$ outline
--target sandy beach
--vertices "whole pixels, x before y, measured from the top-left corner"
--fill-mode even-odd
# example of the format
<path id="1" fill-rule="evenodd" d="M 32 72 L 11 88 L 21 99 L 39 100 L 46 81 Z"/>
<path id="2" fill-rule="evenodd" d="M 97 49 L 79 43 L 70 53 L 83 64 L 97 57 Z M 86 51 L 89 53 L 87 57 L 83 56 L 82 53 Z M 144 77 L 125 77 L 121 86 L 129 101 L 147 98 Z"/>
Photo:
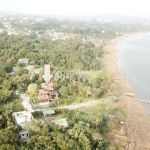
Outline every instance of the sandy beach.
<path id="1" fill-rule="evenodd" d="M 104 48 L 105 53 L 104 60 L 104 64 L 106 68 L 106 69 L 113 77 L 115 81 L 121 88 L 122 92 L 122 94 L 128 92 L 133 92 L 133 91 L 130 85 L 127 80 L 120 75 L 119 72 L 117 65 L 117 59 L 115 55 L 115 49 L 116 45 L 122 41 L 126 36 L 127 38 L 127 35 L 123 36 L 121 36 L 114 39 L 109 42 L 109 44 L 107 44 Z"/>
<path id="2" fill-rule="evenodd" d="M 117 65 L 117 59 L 115 55 L 115 48 L 118 43 L 119 43 L 126 37 L 133 35 L 134 34 L 130 34 L 122 36 L 121 36 L 114 39 L 108 42 L 108 44 L 104 47 L 104 51 L 105 53 L 103 61 L 105 66 L 105 68 L 112 76 L 115 82 L 120 86 L 122 95 L 125 99 L 121 102 L 120 103 L 120 107 L 123 107 L 126 115 L 125 125 L 124 126 L 124 130 L 128 139 L 128 140 L 124 146 L 123 144 L 124 149 L 129 150 L 149 150 L 150 148 L 150 123 L 150 119 L 147 114 L 144 107 L 141 103 L 131 100 L 129 97 L 125 96 L 125 93 L 128 92 L 133 92 L 133 90 L 128 81 L 119 74 L 119 71 Z"/>

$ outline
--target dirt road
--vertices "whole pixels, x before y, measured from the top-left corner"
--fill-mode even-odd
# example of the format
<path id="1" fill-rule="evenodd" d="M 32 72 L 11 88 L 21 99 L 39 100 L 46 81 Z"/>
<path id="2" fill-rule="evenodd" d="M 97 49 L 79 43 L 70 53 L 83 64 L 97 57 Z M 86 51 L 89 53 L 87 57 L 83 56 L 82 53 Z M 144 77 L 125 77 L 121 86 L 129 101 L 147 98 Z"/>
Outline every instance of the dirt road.
<path id="1" fill-rule="evenodd" d="M 63 108 L 71 110 L 75 110 L 76 109 L 88 107 L 98 105 L 96 104 L 102 103 L 104 99 L 94 99 L 96 100 L 91 100 L 89 101 L 76 104 L 73 104 L 65 106 L 61 106 L 58 108 Z"/>

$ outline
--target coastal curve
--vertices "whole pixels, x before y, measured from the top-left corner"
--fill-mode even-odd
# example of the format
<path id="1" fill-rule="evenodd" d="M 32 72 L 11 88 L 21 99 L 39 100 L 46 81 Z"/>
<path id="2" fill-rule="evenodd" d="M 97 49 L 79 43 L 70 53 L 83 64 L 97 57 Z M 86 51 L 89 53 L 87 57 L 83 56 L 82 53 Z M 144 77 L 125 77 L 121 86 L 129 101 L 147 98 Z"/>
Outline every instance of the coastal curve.
<path id="1" fill-rule="evenodd" d="M 124 128 L 127 138 L 128 136 L 128 141 L 125 146 L 124 149 L 131 150 L 146 150 L 150 149 L 150 142 L 149 144 L 150 138 L 150 118 L 149 118 L 143 105 L 140 103 L 131 99 L 124 94 L 127 92 L 132 93 L 134 92 L 132 88 L 127 79 L 123 78 L 120 74 L 117 65 L 117 59 L 115 55 L 115 49 L 116 45 L 122 41 L 123 41 L 123 39 L 129 36 L 133 35 L 133 34 L 128 34 L 113 39 L 111 40 L 105 45 L 104 50 L 104 55 L 103 62 L 105 66 L 106 71 L 110 73 L 114 80 L 117 84 L 121 90 L 121 96 L 125 97 L 124 98 L 124 99 L 121 103 L 120 101 L 120 106 L 123 107 L 126 117 Z M 135 35 L 136 35 L 135 33 L 134 34 Z"/>

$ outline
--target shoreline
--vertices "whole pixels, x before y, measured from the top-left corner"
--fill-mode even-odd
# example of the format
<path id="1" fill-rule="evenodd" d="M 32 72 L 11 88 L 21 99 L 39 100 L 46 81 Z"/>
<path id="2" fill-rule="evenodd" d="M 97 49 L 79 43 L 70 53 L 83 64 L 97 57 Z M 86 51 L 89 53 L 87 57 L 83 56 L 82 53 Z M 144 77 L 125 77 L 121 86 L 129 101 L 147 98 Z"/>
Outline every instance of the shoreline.
<path id="1" fill-rule="evenodd" d="M 125 112 L 126 118 L 124 121 L 125 122 L 124 129 L 125 133 L 126 131 L 126 136 L 128 139 L 128 140 L 124 146 L 123 145 L 124 149 L 132 150 L 136 149 L 137 150 L 145 150 L 150 149 L 150 142 L 149 144 L 150 138 L 150 118 L 147 113 L 145 107 L 140 103 L 136 101 L 131 100 L 130 97 L 125 96 L 124 92 L 134 92 L 134 91 L 129 83 L 129 81 L 123 77 L 122 76 L 119 72 L 119 69 L 117 65 L 117 60 L 118 60 L 115 54 L 115 47 L 125 39 L 123 38 L 126 38 L 135 35 L 142 34 L 143 32 L 142 33 L 136 32 L 138 33 L 127 34 L 117 37 L 109 41 L 108 42 L 104 47 L 104 56 L 103 60 L 105 67 L 106 71 L 110 74 L 116 83 L 120 88 L 121 90 L 121 96 L 125 97 L 123 98 L 125 99 L 119 103 L 120 107 L 123 107 L 123 111 Z M 133 99 L 138 99 L 138 97 L 134 97 Z"/>
<path id="2" fill-rule="evenodd" d="M 118 44 L 124 40 L 124 38 L 134 35 L 135 34 L 126 34 L 128 35 L 123 35 L 113 39 L 108 42 L 109 43 L 105 45 L 104 49 L 105 55 L 103 59 L 104 64 L 105 68 L 111 75 L 117 84 L 118 85 L 120 86 L 121 90 L 121 94 L 123 97 L 123 92 L 124 94 L 126 90 L 128 92 L 131 93 L 134 91 L 126 78 L 122 77 L 122 76 L 119 72 L 119 67 L 118 69 L 117 62 L 118 60 L 115 54 L 116 51 L 115 48 L 117 45 Z M 117 51 L 119 51 L 118 49 Z"/>
<path id="3" fill-rule="evenodd" d="M 135 36 L 141 34 L 150 33 L 150 31 L 144 31 L 142 32 L 138 32 L 125 34 L 115 38 L 109 41 L 108 42 L 104 47 L 104 53 L 105 53 L 103 58 L 103 62 L 106 70 L 107 70 L 107 72 L 111 74 L 112 78 L 114 79 L 118 86 L 119 85 L 121 89 L 121 96 L 126 96 L 124 97 L 131 98 L 122 94 L 124 93 L 135 93 L 135 92 L 128 80 L 119 73 L 119 69 L 117 65 L 118 58 L 117 57 L 114 53 L 120 51 L 115 49 L 116 45 L 123 42 L 122 41 L 126 38 L 133 36 Z M 137 95 L 134 97 L 130 99 L 137 99 L 141 100 L 140 99 Z"/>

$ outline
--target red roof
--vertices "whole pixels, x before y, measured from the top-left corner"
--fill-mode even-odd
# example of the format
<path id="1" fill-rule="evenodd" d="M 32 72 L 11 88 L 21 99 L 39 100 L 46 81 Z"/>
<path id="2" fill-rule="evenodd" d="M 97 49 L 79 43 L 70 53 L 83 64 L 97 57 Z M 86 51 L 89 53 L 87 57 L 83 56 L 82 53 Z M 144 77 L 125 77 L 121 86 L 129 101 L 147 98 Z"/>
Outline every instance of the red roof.
<path id="1" fill-rule="evenodd" d="M 46 84 L 47 83 L 42 83 L 42 88 L 49 87 L 53 87 L 53 84 L 52 83 Z"/>
<path id="2" fill-rule="evenodd" d="M 59 94 L 57 90 L 54 90 L 53 93 L 55 95 L 59 95 Z"/>
<path id="3" fill-rule="evenodd" d="M 48 94 L 49 92 L 43 89 L 41 89 L 40 91 L 39 89 L 39 94 Z"/>
<path id="4" fill-rule="evenodd" d="M 39 94 L 38 99 L 42 100 L 49 99 L 48 95 L 40 95 Z"/>
<path id="5" fill-rule="evenodd" d="M 59 94 L 57 90 L 54 90 L 54 89 L 51 83 L 50 83 L 47 85 L 46 83 L 42 83 L 42 88 L 44 88 L 39 90 L 39 94 L 38 98 L 41 100 L 50 99 L 51 95 L 53 97 L 60 95 Z"/>
<path id="6" fill-rule="evenodd" d="M 50 82 L 48 85 L 46 83 L 42 83 L 42 88 L 46 90 L 50 90 L 50 91 L 54 90 L 53 86 Z"/>

